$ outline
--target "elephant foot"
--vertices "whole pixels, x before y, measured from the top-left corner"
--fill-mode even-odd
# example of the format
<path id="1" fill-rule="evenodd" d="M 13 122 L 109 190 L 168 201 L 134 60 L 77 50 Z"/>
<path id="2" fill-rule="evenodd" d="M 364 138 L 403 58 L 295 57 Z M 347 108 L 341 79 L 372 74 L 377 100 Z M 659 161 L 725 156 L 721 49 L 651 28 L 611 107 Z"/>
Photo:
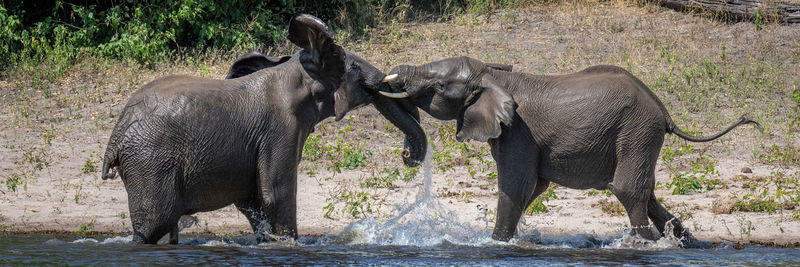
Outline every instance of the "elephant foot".
<path id="1" fill-rule="evenodd" d="M 514 231 L 508 231 L 508 229 L 496 228 L 493 233 L 491 238 L 498 241 L 507 242 L 514 236 Z"/>

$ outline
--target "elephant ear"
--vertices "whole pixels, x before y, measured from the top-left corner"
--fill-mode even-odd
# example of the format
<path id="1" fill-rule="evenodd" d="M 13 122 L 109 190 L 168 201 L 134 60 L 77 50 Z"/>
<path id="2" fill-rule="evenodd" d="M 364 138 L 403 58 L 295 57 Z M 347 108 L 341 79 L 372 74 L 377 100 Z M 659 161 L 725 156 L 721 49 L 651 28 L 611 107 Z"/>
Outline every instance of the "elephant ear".
<path id="1" fill-rule="evenodd" d="M 497 138 L 501 133 L 501 123 L 510 126 L 512 122 L 517 105 L 512 96 L 503 88 L 497 85 L 495 81 L 488 75 L 483 76 L 480 86 L 469 101 L 461 117 L 457 123 L 457 130 L 456 137 L 458 141 L 463 142 L 470 140 L 470 139 L 483 142 L 489 139 Z"/>
<path id="2" fill-rule="evenodd" d="M 259 70 L 276 66 L 287 61 L 292 57 L 286 56 L 280 58 L 268 56 L 266 56 L 256 51 L 253 51 L 236 59 L 236 60 L 232 65 L 225 79 L 232 79 L 248 75 Z"/>
<path id="3" fill-rule="evenodd" d="M 303 48 L 299 60 L 305 70 L 313 77 L 320 80 L 327 88 L 338 88 L 345 70 L 344 65 L 345 56 L 342 48 L 334 43 L 333 35 L 326 25 L 319 19 L 311 15 L 305 14 L 298 14 L 293 17 L 289 24 L 289 32 L 288 39 L 296 45 Z"/>

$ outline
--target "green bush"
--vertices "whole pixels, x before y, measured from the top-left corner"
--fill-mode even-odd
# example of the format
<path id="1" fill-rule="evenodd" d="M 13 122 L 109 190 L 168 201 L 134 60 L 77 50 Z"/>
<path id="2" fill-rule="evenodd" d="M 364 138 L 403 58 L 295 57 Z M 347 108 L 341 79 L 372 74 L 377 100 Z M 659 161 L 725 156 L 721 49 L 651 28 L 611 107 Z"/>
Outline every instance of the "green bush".
<path id="1" fill-rule="evenodd" d="M 44 63 L 54 70 L 45 78 L 58 78 L 82 56 L 89 56 L 137 62 L 145 66 L 170 58 L 189 56 L 206 51 L 232 51 L 251 50 L 265 47 L 285 39 L 288 18 L 297 13 L 308 13 L 318 16 L 334 28 L 344 30 L 356 37 L 362 36 L 369 27 L 396 19 L 408 19 L 411 15 L 422 13 L 439 15 L 419 17 L 449 18 L 449 15 L 468 10 L 485 14 L 495 8 L 514 7 L 525 1 L 507 0 L 437 0 L 433 1 L 413 0 L 339 0 L 329 1 L 295 0 L 262 1 L 248 0 L 213 1 L 201 0 L 171 1 L 156 0 L 134 1 L 88 1 L 66 0 L 44 1 L 22 0 L 0 7 L 0 66 L 4 75 L 9 70 L 21 70 L 36 74 L 39 65 Z"/>

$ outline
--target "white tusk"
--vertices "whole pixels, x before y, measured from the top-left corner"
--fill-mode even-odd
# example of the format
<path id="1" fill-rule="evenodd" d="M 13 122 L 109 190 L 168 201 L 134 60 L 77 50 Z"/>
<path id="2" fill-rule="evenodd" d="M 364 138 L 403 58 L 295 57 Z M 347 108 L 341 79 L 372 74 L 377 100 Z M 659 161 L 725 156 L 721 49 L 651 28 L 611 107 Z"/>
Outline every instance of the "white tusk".
<path id="1" fill-rule="evenodd" d="M 398 78 L 400 76 L 397 74 L 392 74 L 385 76 L 383 80 L 381 81 L 385 83 L 386 82 L 392 81 Z"/>
<path id="2" fill-rule="evenodd" d="M 406 98 L 410 95 L 406 92 L 394 93 L 382 91 L 379 91 L 380 94 L 387 97 L 392 98 Z"/>

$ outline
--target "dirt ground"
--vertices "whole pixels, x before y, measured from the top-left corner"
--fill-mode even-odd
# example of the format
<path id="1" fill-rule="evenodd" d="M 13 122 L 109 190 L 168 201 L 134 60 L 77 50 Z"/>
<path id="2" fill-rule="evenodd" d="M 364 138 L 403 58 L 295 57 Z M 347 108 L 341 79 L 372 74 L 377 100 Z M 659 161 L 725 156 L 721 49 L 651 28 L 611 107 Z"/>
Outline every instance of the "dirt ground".
<path id="1" fill-rule="evenodd" d="M 675 160 L 658 161 L 656 197 L 699 239 L 710 241 L 800 243 L 800 195 L 797 182 L 800 177 L 800 153 L 797 149 L 797 126 L 789 124 L 798 116 L 792 94 L 800 85 L 800 25 L 765 25 L 759 30 L 751 23 L 726 24 L 649 5 L 639 6 L 618 0 L 603 3 L 538 6 L 498 12 L 488 16 L 462 15 L 449 21 L 396 23 L 374 31 L 370 40 L 342 44 L 347 49 L 358 54 L 386 72 L 398 64 L 420 64 L 453 56 L 470 56 L 481 60 L 514 65 L 514 71 L 542 74 L 570 73 L 595 64 L 621 65 L 643 80 L 662 99 L 680 128 L 707 134 L 720 130 L 746 113 L 765 126 L 762 132 L 747 125 L 713 142 L 692 145 L 690 153 L 675 154 L 689 143 L 667 135 L 662 155 L 675 155 Z M 205 60 L 172 62 L 149 68 L 86 58 L 60 80 L 43 83 L 25 75 L 0 82 L 0 181 L 7 185 L 0 188 L 0 231 L 21 232 L 36 231 L 101 232 L 130 233 L 126 191 L 120 179 L 100 180 L 100 168 L 108 136 L 128 96 L 139 86 L 160 76 L 176 73 L 222 78 L 234 57 L 210 56 Z M 384 170 L 406 171 L 399 156 L 403 136 L 371 107 L 364 107 L 351 113 L 339 123 L 329 119 L 317 126 L 314 136 L 322 157 L 302 161 L 298 178 L 298 223 L 300 235 L 337 234 L 351 223 L 369 215 L 385 221 L 396 214 L 395 205 L 412 201 L 423 179 L 394 179 L 391 186 L 360 186 L 372 177 L 392 178 Z M 486 144 L 474 142 L 459 144 L 454 142 L 454 123 L 437 121 L 423 114 L 424 126 L 436 150 L 433 177 L 435 194 L 463 221 L 479 228 L 492 225 L 497 198 L 496 173 Z M 525 231 L 535 229 L 547 236 L 590 234 L 598 236 L 620 236 L 630 223 L 613 197 L 597 191 L 576 190 L 555 185 L 552 198 L 544 202 L 547 211 L 524 216 Z M 219 235 L 250 233 L 248 221 L 231 206 L 216 211 L 196 214 L 197 220 L 182 232 L 214 233 Z M 339 141 L 368 150 L 363 166 L 337 173 L 329 167 L 337 160 L 323 151 Z M 707 180 L 717 180 L 714 188 L 673 195 L 670 185 L 676 173 L 697 174 L 697 162 L 710 161 L 713 171 L 702 172 Z M 762 200 L 773 207 L 759 212 L 743 211 L 742 204 L 754 199 Z M 368 196 L 358 201 L 348 195 L 359 195 Z"/>

